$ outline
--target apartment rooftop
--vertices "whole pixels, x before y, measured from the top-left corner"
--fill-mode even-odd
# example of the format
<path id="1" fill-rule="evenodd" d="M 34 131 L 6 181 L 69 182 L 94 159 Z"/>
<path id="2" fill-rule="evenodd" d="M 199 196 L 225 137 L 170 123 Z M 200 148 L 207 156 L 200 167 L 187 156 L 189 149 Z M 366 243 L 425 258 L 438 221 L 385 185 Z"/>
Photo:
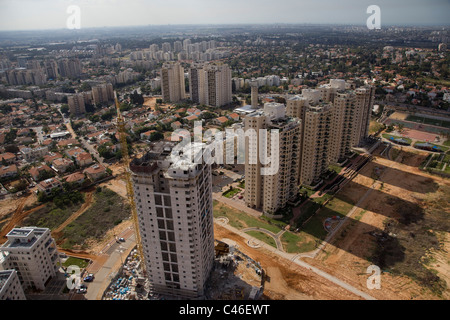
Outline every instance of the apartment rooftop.
<path id="1" fill-rule="evenodd" d="M 26 227 L 22 228 L 13 228 L 7 235 L 8 241 L 3 244 L 0 249 L 17 248 L 27 248 L 32 247 L 37 240 L 46 232 L 50 230 L 46 228 Z"/>

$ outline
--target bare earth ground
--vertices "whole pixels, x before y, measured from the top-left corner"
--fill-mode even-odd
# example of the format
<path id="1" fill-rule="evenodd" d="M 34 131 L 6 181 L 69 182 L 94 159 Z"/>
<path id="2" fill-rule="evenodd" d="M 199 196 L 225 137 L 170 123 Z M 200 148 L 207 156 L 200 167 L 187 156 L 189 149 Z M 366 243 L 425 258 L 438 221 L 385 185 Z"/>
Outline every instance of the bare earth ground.
<path id="1" fill-rule="evenodd" d="M 355 200 L 361 197 L 366 189 L 361 188 L 358 184 L 369 188 L 373 181 L 371 174 L 375 166 L 383 165 L 389 167 L 381 178 L 383 182 L 382 187 L 376 187 L 380 192 L 372 192 L 365 202 L 355 213 L 352 217 L 361 217 L 358 223 L 347 222 L 341 230 L 347 229 L 344 237 L 337 237 L 314 259 L 306 258 L 305 262 L 312 264 L 362 290 L 368 292 L 377 299 L 438 299 L 432 292 L 423 288 L 409 277 L 382 273 L 381 290 L 368 290 L 366 269 L 371 263 L 365 258 L 373 251 L 376 244 L 373 237 L 366 233 L 376 228 L 383 230 L 383 223 L 388 217 L 396 214 L 386 202 L 387 197 L 395 197 L 416 204 L 420 204 L 419 198 L 428 196 L 426 188 L 430 185 L 430 181 L 442 185 L 450 185 L 450 181 L 442 178 L 433 176 L 420 171 L 417 167 L 427 155 L 426 153 L 405 153 L 401 152 L 396 162 L 381 158 L 376 159 L 366 167 L 354 180 L 357 184 L 353 184 L 344 188 L 340 193 Z M 449 283 L 449 259 L 448 252 L 449 246 L 447 233 L 447 241 L 444 248 L 433 254 L 436 260 L 433 269 L 439 271 L 439 276 Z M 448 286 L 442 297 L 446 300 L 450 297 Z M 394 167 L 399 170 L 389 170 Z M 423 185 L 424 191 L 420 190 Z M 383 192 L 385 196 L 379 194 Z"/>
<path id="2" fill-rule="evenodd" d="M 214 235 L 216 239 L 222 241 L 230 239 L 236 243 L 240 251 L 244 253 L 260 263 L 267 275 L 264 287 L 264 297 L 268 299 L 279 300 L 298 300 L 327 299 L 331 300 L 350 299 L 356 300 L 360 298 L 338 286 L 303 268 L 262 248 L 255 249 L 248 246 L 244 238 L 216 224 L 214 226 Z"/>

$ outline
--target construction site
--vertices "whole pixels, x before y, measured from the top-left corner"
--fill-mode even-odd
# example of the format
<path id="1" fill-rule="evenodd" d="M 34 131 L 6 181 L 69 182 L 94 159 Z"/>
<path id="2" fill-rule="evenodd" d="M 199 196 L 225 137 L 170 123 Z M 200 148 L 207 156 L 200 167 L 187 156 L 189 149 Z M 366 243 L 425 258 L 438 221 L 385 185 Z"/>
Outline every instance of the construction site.
<path id="1" fill-rule="evenodd" d="M 263 290 L 264 274 L 259 263 L 255 261 L 237 249 L 237 245 L 230 240 L 231 244 L 221 241 L 216 240 L 215 247 L 215 257 L 214 266 L 207 284 L 206 293 L 204 298 L 208 300 L 254 300 L 260 298 Z M 171 297 L 166 297 L 153 293 L 149 282 L 143 271 L 137 250 L 133 249 L 124 262 L 124 263 L 117 273 L 112 275 L 111 282 L 103 294 L 102 300 L 156 300 L 171 299 Z"/>

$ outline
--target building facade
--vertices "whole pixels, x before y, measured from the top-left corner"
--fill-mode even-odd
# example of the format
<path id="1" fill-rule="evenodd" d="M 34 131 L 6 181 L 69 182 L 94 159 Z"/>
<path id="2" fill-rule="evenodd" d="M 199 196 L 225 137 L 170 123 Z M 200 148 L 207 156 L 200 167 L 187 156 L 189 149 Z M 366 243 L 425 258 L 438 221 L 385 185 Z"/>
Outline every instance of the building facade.
<path id="1" fill-rule="evenodd" d="M 13 269 L 17 271 L 18 277 L 24 289 L 31 288 L 40 290 L 44 290 L 49 280 L 56 275 L 60 261 L 55 242 L 50 233 L 50 229 L 46 228 L 28 227 L 23 227 L 19 228 L 13 228 L 7 235 L 7 240 L 0 248 L 0 253 L 2 262 L 1 269 L 6 270 Z"/>
<path id="2" fill-rule="evenodd" d="M 185 87 L 184 72 L 183 68 L 180 63 L 166 63 L 162 66 L 161 73 L 161 83 L 162 97 L 164 101 L 171 102 L 178 102 L 185 99 Z"/>
<path id="3" fill-rule="evenodd" d="M 153 144 L 153 149 L 140 159 L 134 159 L 129 166 L 132 173 L 133 185 L 146 268 L 153 292 L 170 297 L 178 298 L 197 299 L 203 296 L 206 282 L 213 266 L 214 248 L 212 205 L 212 182 L 210 165 L 178 161 L 173 161 L 170 156 L 174 144 L 165 142 L 160 144 Z"/>

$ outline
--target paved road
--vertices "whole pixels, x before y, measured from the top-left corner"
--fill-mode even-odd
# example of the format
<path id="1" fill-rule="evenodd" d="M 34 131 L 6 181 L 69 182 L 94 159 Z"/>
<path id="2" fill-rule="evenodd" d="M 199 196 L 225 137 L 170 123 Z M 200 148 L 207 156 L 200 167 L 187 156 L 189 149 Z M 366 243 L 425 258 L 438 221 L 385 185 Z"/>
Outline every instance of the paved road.
<path id="1" fill-rule="evenodd" d="M 102 251 L 103 255 L 107 256 L 106 261 L 101 266 L 97 265 L 93 265 L 87 269 L 87 273 L 94 273 L 94 281 L 87 284 L 88 288 L 85 298 L 88 300 L 100 300 L 104 291 L 108 286 L 111 280 L 115 275 L 125 260 L 128 255 L 135 246 L 136 243 L 133 229 L 127 229 L 120 235 L 117 237 L 124 237 L 127 241 L 119 243 L 115 241 L 110 242 Z"/>

